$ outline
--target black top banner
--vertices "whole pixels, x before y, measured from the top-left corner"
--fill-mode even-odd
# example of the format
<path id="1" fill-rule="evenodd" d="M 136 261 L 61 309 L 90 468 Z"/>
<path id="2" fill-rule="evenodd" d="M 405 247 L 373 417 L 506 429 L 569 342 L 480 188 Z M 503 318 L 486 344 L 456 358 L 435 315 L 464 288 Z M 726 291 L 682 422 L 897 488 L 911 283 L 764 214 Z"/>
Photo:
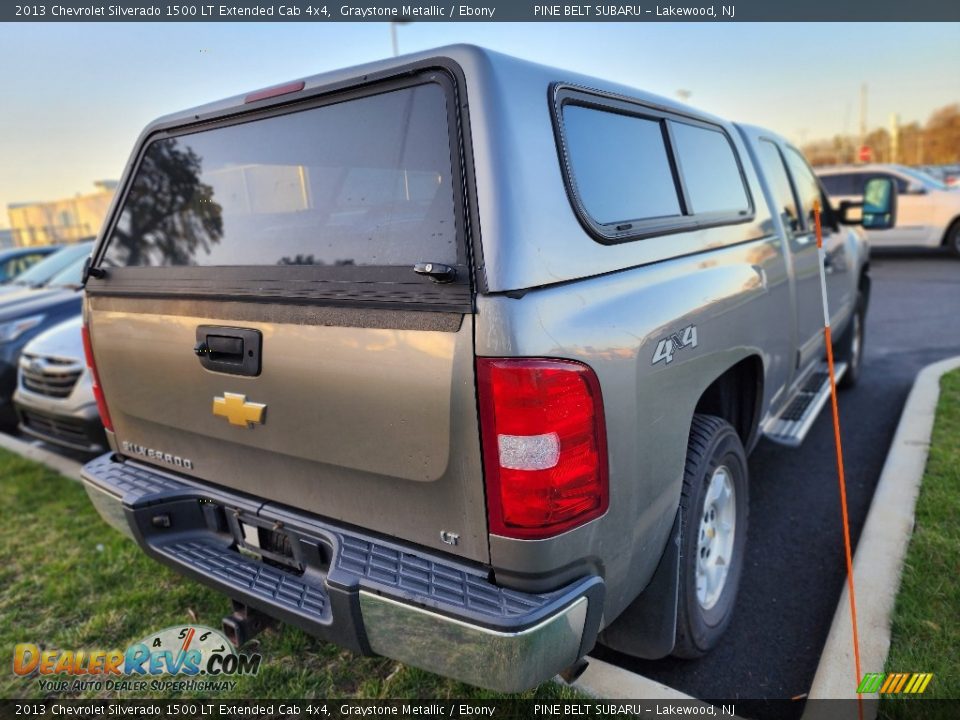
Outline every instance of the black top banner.
<path id="1" fill-rule="evenodd" d="M 248 21 L 291 22 L 491 22 L 541 21 L 546 22 L 752 22 L 790 21 L 844 22 L 883 22 L 960 21 L 960 2 L 939 0 L 879 0 L 839 3 L 835 0 L 795 0 L 791 2 L 776 0 L 733 0 L 712 4 L 705 2 L 646 2 L 631 4 L 468 0 L 427 5 L 396 2 L 297 0 L 231 0 L 225 4 L 182 1 L 174 4 L 136 0 L 113 4 L 96 0 L 39 0 L 28 4 L 4 4 L 0 9 L 0 21 L 59 22 L 114 22 L 137 21 L 184 22 Z"/>

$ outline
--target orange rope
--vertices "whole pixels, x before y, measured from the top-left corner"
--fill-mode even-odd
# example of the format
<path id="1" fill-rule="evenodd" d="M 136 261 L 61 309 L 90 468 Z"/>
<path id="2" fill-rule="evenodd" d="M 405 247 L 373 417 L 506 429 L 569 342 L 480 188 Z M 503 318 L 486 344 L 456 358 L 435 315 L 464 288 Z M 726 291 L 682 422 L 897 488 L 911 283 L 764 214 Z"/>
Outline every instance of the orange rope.
<path id="1" fill-rule="evenodd" d="M 829 379 L 831 388 L 832 413 L 842 517 L 845 557 L 850 604 L 856 677 L 856 686 L 858 687 L 862 676 L 859 643 L 855 590 L 844 467 L 841 440 L 840 422 L 838 409 L 831 329 L 828 319 L 824 327 Z M 821 215 L 819 203 L 814 203 L 814 209 L 816 236 L 818 251 L 822 251 L 822 236 Z M 863 720 L 862 694 L 858 692 L 858 712 L 860 720 Z M 824 273 L 823 261 L 820 262 L 820 272 Z"/>

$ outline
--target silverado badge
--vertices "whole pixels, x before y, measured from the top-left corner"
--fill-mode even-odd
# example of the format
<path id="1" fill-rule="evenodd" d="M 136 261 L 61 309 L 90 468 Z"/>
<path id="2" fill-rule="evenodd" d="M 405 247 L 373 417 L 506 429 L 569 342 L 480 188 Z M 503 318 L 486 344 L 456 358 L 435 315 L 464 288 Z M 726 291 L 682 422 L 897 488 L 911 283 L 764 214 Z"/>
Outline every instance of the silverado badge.
<path id="1" fill-rule="evenodd" d="M 250 427 L 254 424 L 263 424 L 266 404 L 247 402 L 244 394 L 225 392 L 223 397 L 213 397 L 212 411 L 215 416 L 225 417 L 230 424 L 245 427 Z"/>

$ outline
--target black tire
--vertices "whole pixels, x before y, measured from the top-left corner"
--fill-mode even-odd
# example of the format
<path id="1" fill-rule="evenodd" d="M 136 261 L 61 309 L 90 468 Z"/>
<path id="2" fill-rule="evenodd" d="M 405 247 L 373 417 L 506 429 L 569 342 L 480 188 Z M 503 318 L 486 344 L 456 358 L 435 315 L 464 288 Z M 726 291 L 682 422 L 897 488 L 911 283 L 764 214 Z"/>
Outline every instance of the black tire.
<path id="1" fill-rule="evenodd" d="M 742 442 L 733 427 L 726 421 L 718 417 L 698 414 L 693 417 L 687 452 L 680 508 L 681 526 L 680 570 L 676 638 L 673 656 L 691 659 L 703 656 L 717 644 L 730 622 L 742 572 L 747 531 L 748 499 L 748 467 Z M 714 502 L 709 509 L 704 507 L 709 485 L 717 474 L 722 479 L 722 468 L 727 470 L 734 497 L 726 502 L 735 509 L 730 557 L 724 580 L 719 585 L 719 593 L 715 598 L 698 596 L 697 571 L 700 554 L 708 558 L 711 548 L 701 545 L 702 520 L 706 524 L 709 511 L 717 507 Z M 708 544 L 720 536 L 715 531 L 713 535 L 704 534 Z"/>
<path id="2" fill-rule="evenodd" d="M 839 389 L 846 389 L 854 387 L 857 383 L 861 374 L 864 351 L 865 329 L 865 300 L 862 292 L 858 292 L 856 306 L 850 321 L 841 338 L 834 344 L 834 354 L 835 360 L 847 363 L 847 371 L 837 385 Z"/>
<path id="3" fill-rule="evenodd" d="M 944 242 L 945 246 L 954 257 L 960 258 L 960 220 L 955 220 L 948 232 Z"/>

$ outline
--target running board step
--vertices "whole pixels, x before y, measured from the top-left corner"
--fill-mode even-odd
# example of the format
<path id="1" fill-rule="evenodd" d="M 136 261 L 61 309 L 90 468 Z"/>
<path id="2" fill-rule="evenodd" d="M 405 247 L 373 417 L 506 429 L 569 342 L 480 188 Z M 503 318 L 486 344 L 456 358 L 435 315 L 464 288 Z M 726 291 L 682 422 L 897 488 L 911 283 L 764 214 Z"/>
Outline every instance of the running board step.
<path id="1" fill-rule="evenodd" d="M 781 413 L 766 424 L 763 434 L 771 441 L 790 447 L 796 447 L 801 444 L 830 396 L 830 384 L 827 363 L 823 362 L 810 375 L 800 390 Z M 836 379 L 838 383 L 847 370 L 847 364 L 839 361 L 835 366 Z"/>

